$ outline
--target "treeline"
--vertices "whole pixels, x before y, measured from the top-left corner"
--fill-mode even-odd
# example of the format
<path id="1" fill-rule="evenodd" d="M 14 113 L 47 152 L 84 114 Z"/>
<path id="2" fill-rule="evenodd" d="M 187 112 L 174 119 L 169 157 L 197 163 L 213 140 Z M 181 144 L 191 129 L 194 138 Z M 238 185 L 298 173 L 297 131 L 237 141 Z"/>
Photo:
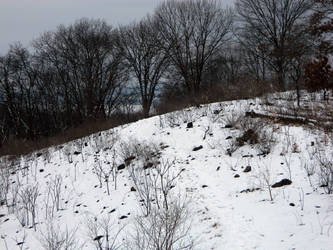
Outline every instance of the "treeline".
<path id="1" fill-rule="evenodd" d="M 129 114 L 124 116 L 124 107 L 138 99 L 142 106 L 142 117 L 148 117 L 154 102 L 158 97 L 159 112 L 165 112 L 180 105 L 247 97 L 260 95 L 269 91 L 280 91 L 288 89 L 298 89 L 297 94 L 307 84 L 313 91 L 319 88 L 332 89 L 332 71 L 329 65 L 328 55 L 332 52 L 331 40 L 327 39 L 327 34 L 332 33 L 332 22 L 330 18 L 333 6 L 333 0 L 236 0 L 235 9 L 223 8 L 218 0 L 188 0 L 178 1 L 170 0 L 160 4 L 152 15 L 132 24 L 115 28 L 101 20 L 82 19 L 69 26 L 60 25 L 56 30 L 46 32 L 32 42 L 31 47 L 27 48 L 18 43 L 11 45 L 7 54 L 0 57 L 0 147 L 8 146 L 13 139 L 37 140 L 44 137 L 52 136 L 88 121 L 104 121 L 112 118 L 130 120 Z"/>

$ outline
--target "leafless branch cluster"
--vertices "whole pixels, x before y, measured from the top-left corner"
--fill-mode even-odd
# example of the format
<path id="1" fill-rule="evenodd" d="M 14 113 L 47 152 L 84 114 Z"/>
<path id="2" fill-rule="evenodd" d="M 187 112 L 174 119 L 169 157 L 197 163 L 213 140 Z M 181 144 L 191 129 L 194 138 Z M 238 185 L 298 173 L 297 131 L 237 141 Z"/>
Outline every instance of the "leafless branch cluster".
<path id="1" fill-rule="evenodd" d="M 53 179 L 52 178 L 48 184 L 48 195 L 51 199 L 52 205 L 52 210 L 59 211 L 61 208 L 61 198 L 62 192 L 63 180 L 61 175 L 56 175 Z"/>
<path id="2" fill-rule="evenodd" d="M 304 159 L 301 159 L 301 163 L 307 175 L 310 185 L 314 188 L 313 181 L 313 176 L 317 176 L 319 185 L 321 187 L 329 194 L 333 193 L 333 153 L 330 148 L 328 148 L 319 141 L 315 141 L 317 142 L 312 142 L 312 145 L 307 147 L 308 156 Z"/>
<path id="3" fill-rule="evenodd" d="M 181 203 L 179 199 L 176 199 L 171 202 L 168 209 L 164 208 L 160 209 L 154 208 L 148 216 L 139 216 L 136 218 L 135 229 L 135 233 L 132 237 L 129 249 L 145 249 L 149 250 L 158 249 L 164 249 L 168 250 L 177 249 L 193 249 L 194 245 L 194 241 L 190 236 L 191 225 L 189 215 L 188 204 L 185 202 Z"/>
<path id="4" fill-rule="evenodd" d="M 170 193 L 171 189 L 175 187 L 177 178 L 181 175 L 182 170 L 176 172 L 175 167 L 175 161 L 162 160 L 157 164 L 145 169 L 146 168 L 138 167 L 133 165 L 129 167 L 129 173 L 132 180 L 135 188 L 138 194 L 139 199 L 145 209 L 145 215 L 148 216 L 152 210 L 154 204 L 156 204 L 157 209 L 163 208 L 167 210 L 169 206 L 170 200 Z"/>
<path id="5" fill-rule="evenodd" d="M 325 189 L 328 194 L 329 194 L 333 193 L 333 154 L 332 152 L 320 151 L 318 150 L 315 155 L 315 160 L 319 169 L 318 170 L 318 174 L 321 186 Z"/>
<path id="6" fill-rule="evenodd" d="M 7 205 L 8 205 L 8 203 L 7 198 L 10 186 L 10 179 L 9 181 L 10 173 L 8 167 L 0 164 L 0 206 Z"/>
<path id="7" fill-rule="evenodd" d="M 37 210 L 38 204 L 37 205 L 37 200 L 39 193 L 39 187 L 38 183 L 34 185 L 29 185 L 21 189 L 19 193 L 20 201 L 22 208 L 25 212 L 25 216 L 21 217 L 21 221 L 20 221 L 23 226 L 29 226 L 30 223 L 34 229 L 36 229 Z M 31 222 L 30 222 L 30 218 L 31 218 Z"/>
<path id="8" fill-rule="evenodd" d="M 110 215 L 108 215 L 101 218 L 95 217 L 91 218 L 87 218 L 86 223 L 88 236 L 90 240 L 94 245 L 97 250 L 102 250 L 106 249 L 109 250 L 114 250 L 118 249 L 121 245 L 121 243 L 119 243 L 119 235 L 123 229 L 125 227 L 121 227 L 117 229 L 114 229 L 119 226 L 115 224 L 112 220 Z"/>
<path id="9" fill-rule="evenodd" d="M 61 231 L 61 229 L 58 224 L 57 226 L 52 220 L 48 220 L 46 223 L 46 228 L 40 229 L 39 231 L 40 235 L 39 239 L 42 245 L 45 250 L 75 250 L 79 248 L 78 240 L 76 236 L 77 229 L 69 230 L 67 227 L 65 231 Z"/>
<path id="10" fill-rule="evenodd" d="M 136 139 L 130 139 L 127 141 L 123 141 L 120 145 L 120 154 L 123 160 L 125 161 L 130 158 L 135 158 L 136 160 L 140 160 L 144 162 L 145 163 L 154 161 L 159 155 L 160 153 L 160 147 L 158 144 L 151 141 L 139 141 Z"/>
<path id="11" fill-rule="evenodd" d="M 238 125 L 240 121 L 241 121 L 244 116 L 245 115 L 241 112 L 237 113 L 233 112 L 231 112 L 227 114 L 222 118 L 223 123 L 224 122 L 225 127 L 236 127 L 237 123 Z"/>
<path id="12" fill-rule="evenodd" d="M 111 180 L 111 176 L 114 183 L 114 187 L 116 191 L 117 187 L 117 182 L 118 170 L 116 166 L 116 158 L 115 160 L 116 154 L 114 150 L 112 155 L 110 161 L 104 161 L 104 163 L 101 159 L 95 158 L 95 162 L 93 165 L 94 172 L 97 177 L 99 181 L 100 187 L 101 188 L 103 187 L 103 183 L 105 182 L 108 195 L 110 195 L 110 189 L 109 184 Z"/>
<path id="13" fill-rule="evenodd" d="M 260 187 L 261 187 L 267 190 L 269 194 L 270 200 L 273 201 L 272 186 L 274 179 L 272 172 L 271 165 L 265 164 L 259 164 L 258 162 L 258 167 L 256 175 L 254 176 L 259 183 Z"/>

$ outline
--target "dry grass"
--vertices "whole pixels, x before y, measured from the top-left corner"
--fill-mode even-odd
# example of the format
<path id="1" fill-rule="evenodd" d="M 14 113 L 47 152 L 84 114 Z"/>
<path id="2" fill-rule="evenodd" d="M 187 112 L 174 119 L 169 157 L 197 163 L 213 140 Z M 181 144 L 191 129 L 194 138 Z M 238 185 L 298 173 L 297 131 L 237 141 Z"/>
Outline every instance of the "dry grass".
<path id="1" fill-rule="evenodd" d="M 317 99 L 319 98 L 313 98 L 313 94 L 303 93 L 299 107 L 297 104 L 295 93 L 291 92 L 289 93 L 282 93 L 273 98 L 262 103 L 263 104 L 266 115 L 254 114 L 257 116 L 274 120 L 279 123 L 306 126 L 310 126 L 327 131 L 332 131 L 333 127 L 333 96 L 329 102 Z"/>

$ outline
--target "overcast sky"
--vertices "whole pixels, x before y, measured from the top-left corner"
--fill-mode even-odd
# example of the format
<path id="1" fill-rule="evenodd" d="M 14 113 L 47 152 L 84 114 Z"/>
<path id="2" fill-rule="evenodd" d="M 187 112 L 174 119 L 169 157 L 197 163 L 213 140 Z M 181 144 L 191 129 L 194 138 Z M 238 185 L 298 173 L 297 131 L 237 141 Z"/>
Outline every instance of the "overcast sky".
<path id="1" fill-rule="evenodd" d="M 101 18 L 105 20 L 110 24 L 116 26 L 119 24 L 125 24 L 141 18 L 155 9 L 162 0 L 0 0 L 0 54 L 6 53 L 9 47 L 9 44 L 18 41 L 22 42 L 24 46 L 28 46 L 30 41 L 39 36 L 39 34 L 45 31 L 54 30 L 59 24 L 69 24 L 82 17 L 95 18 Z M 230 4 L 234 0 L 220 0 L 224 3 Z"/>

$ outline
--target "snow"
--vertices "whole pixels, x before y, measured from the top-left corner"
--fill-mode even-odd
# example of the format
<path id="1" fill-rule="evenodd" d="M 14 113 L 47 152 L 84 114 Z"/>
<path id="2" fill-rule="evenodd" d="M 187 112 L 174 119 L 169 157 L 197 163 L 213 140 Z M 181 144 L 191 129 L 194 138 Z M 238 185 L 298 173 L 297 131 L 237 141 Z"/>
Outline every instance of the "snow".
<path id="1" fill-rule="evenodd" d="M 204 105 L 200 108 L 191 108 L 160 116 L 153 117 L 129 124 L 63 145 L 47 149 L 51 156 L 47 157 L 45 151 L 38 157 L 34 154 L 22 158 L 11 166 L 15 173 L 10 175 L 10 182 L 19 181 L 21 189 L 38 183 L 39 193 L 37 200 L 37 222 L 36 229 L 22 226 L 16 216 L 10 213 L 5 206 L 0 207 L 0 249 L 20 249 L 17 243 L 24 240 L 23 249 L 44 249 L 41 243 L 41 236 L 46 233 L 47 217 L 51 218 L 50 210 L 46 210 L 48 189 L 49 185 L 57 176 L 62 178 L 60 210 L 54 212 L 53 221 L 59 231 L 76 229 L 77 249 L 94 249 L 93 242 L 88 238 L 87 225 L 89 218 L 100 218 L 109 215 L 113 223 L 113 232 L 123 228 L 117 240 L 122 244 L 133 231 L 135 218 L 140 212 L 137 193 L 130 190 L 133 185 L 126 168 L 119 171 L 116 190 L 113 181 L 110 181 L 110 195 L 107 194 L 106 185 L 101 188 L 93 167 L 98 160 L 104 166 L 111 161 L 114 149 L 116 153 L 117 165 L 121 164 L 121 142 L 144 142 L 148 145 L 158 145 L 162 143 L 169 146 L 161 151 L 161 158 L 177 162 L 172 170 L 176 172 L 185 169 L 177 180 L 174 193 L 180 193 L 189 199 L 192 226 L 190 233 L 196 244 L 194 249 L 333 249 L 333 195 L 325 193 L 323 188 L 319 187 L 318 177 L 315 173 L 312 177 L 313 186 L 310 185 L 308 177 L 303 165 L 310 161 L 309 156 L 313 142 L 321 145 L 328 155 L 332 153 L 332 141 L 325 142 L 327 135 L 322 131 L 299 126 L 276 124 L 267 124 L 273 127 L 275 142 L 271 152 L 266 156 L 260 155 L 257 147 L 246 143 L 230 156 L 224 153 L 231 140 L 226 140 L 227 136 L 237 137 L 241 132 L 235 128 L 225 128 L 225 116 L 242 114 L 246 111 L 265 112 L 260 99 L 254 100 L 244 100 Z M 273 201 L 271 201 L 268 190 L 261 176 L 265 170 L 269 171 L 271 184 L 291 176 L 292 184 L 278 188 L 272 188 Z M 286 149 L 287 138 L 297 144 L 297 150 Z M 97 152 L 98 144 L 112 148 Z M 72 156 L 74 162 L 69 162 L 65 153 L 67 149 Z M 251 166 L 252 170 L 247 173 L 243 172 L 246 166 Z M 240 192 L 243 190 L 260 188 L 252 192 Z M 193 122 L 193 128 L 186 128 L 189 121 Z M 193 151 L 193 147 L 204 146 L 201 150 Z M 214 114 L 214 110 L 222 109 L 221 114 Z M 127 249 L 124 243 L 119 249 Z M 86 141 L 87 146 L 79 147 Z M 78 150 L 81 154 L 73 155 Z M 128 218 L 120 219 L 125 214 Z M 140 163 L 134 160 L 133 165 Z M 286 138 L 287 130 L 290 136 Z M 240 177 L 234 178 L 237 173 Z"/>

